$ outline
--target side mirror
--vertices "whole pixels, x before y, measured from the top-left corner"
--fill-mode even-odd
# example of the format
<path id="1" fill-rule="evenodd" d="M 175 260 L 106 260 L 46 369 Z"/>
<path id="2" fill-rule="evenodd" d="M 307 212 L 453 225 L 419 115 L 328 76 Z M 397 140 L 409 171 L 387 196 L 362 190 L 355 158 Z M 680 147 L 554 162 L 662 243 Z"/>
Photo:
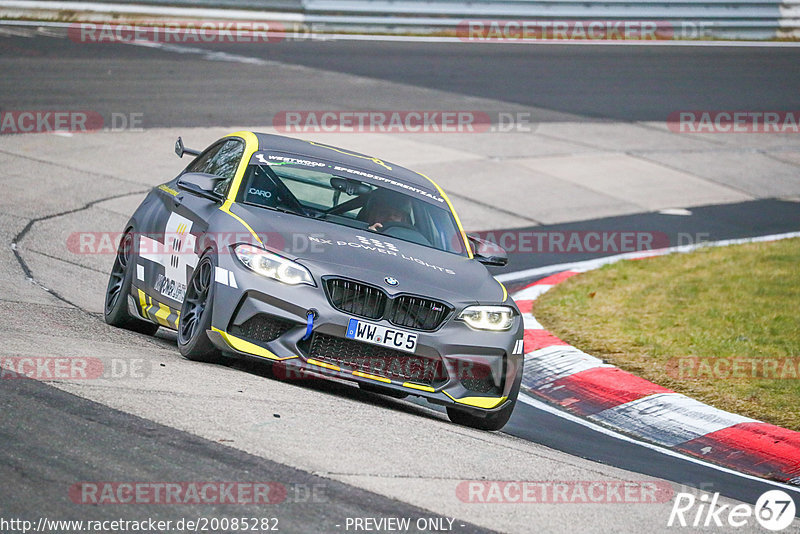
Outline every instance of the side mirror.
<path id="1" fill-rule="evenodd" d="M 198 156 L 201 152 L 199 151 L 187 148 L 184 145 L 181 137 L 178 138 L 175 144 L 175 152 L 178 157 L 182 158 L 184 154 L 189 154 L 194 156 Z"/>
<path id="2" fill-rule="evenodd" d="M 506 251 L 498 245 L 490 241 L 471 235 L 467 235 L 468 239 L 472 247 L 474 256 L 476 260 L 485 265 L 496 266 L 505 266 L 508 262 L 508 256 Z"/>
<path id="3" fill-rule="evenodd" d="M 203 173 L 185 173 L 179 177 L 177 184 L 179 188 L 218 202 L 223 197 L 214 191 L 215 187 L 224 179 L 215 175 Z"/>

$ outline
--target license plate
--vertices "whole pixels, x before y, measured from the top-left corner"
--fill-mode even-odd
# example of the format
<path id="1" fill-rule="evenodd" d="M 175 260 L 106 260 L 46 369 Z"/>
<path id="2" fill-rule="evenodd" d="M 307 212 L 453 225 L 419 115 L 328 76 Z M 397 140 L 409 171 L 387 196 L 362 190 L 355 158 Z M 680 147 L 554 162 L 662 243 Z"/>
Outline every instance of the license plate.
<path id="1" fill-rule="evenodd" d="M 417 334 L 370 323 L 350 318 L 347 330 L 346 337 L 364 342 L 387 347 L 398 350 L 412 353 L 415 352 L 418 336 Z"/>

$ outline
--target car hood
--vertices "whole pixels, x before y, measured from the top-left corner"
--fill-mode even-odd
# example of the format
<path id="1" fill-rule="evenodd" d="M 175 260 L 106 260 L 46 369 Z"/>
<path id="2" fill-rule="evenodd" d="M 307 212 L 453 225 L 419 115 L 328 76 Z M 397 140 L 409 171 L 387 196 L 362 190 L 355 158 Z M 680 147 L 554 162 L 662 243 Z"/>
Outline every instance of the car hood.
<path id="1" fill-rule="evenodd" d="M 355 279 L 383 288 L 388 294 L 411 293 L 443 299 L 453 303 L 497 303 L 503 300 L 505 292 L 484 266 L 475 260 L 376 233 L 318 220 L 241 205 L 236 205 L 236 212 L 255 229 L 267 247 L 297 261 L 310 269 L 319 282 L 320 276 L 335 275 Z M 385 278 L 394 278 L 398 285 L 389 285 Z"/>

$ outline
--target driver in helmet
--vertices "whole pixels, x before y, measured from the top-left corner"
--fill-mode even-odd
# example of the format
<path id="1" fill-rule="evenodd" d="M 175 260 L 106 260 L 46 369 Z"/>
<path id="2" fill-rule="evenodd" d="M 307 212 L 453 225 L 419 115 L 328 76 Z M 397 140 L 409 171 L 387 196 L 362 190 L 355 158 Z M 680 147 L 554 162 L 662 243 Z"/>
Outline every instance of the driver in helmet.
<path id="1" fill-rule="evenodd" d="M 365 219 L 369 225 L 368 230 L 379 232 L 387 225 L 394 223 L 409 226 L 411 225 L 411 208 L 409 199 L 404 195 L 386 190 L 376 190 L 372 195 L 368 204 Z"/>

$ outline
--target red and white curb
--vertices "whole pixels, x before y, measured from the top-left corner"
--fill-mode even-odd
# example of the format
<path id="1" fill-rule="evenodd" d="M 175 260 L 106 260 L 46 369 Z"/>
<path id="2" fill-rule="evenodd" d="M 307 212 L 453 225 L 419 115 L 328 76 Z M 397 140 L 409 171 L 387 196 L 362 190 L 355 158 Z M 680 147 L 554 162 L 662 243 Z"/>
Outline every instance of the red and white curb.
<path id="1" fill-rule="evenodd" d="M 522 391 L 556 405 L 573 414 L 622 433 L 744 473 L 800 486 L 800 433 L 718 409 L 633 375 L 567 344 L 544 329 L 530 313 L 534 300 L 554 286 L 577 274 L 625 259 L 638 259 L 678 252 L 687 252 L 705 246 L 717 246 L 800 237 L 800 231 L 763 237 L 722 241 L 697 245 L 626 254 L 506 275 L 497 279 L 520 279 L 556 269 L 561 271 L 534 282 L 512 295 L 523 315 L 525 326 L 524 338 L 525 358 Z"/>

